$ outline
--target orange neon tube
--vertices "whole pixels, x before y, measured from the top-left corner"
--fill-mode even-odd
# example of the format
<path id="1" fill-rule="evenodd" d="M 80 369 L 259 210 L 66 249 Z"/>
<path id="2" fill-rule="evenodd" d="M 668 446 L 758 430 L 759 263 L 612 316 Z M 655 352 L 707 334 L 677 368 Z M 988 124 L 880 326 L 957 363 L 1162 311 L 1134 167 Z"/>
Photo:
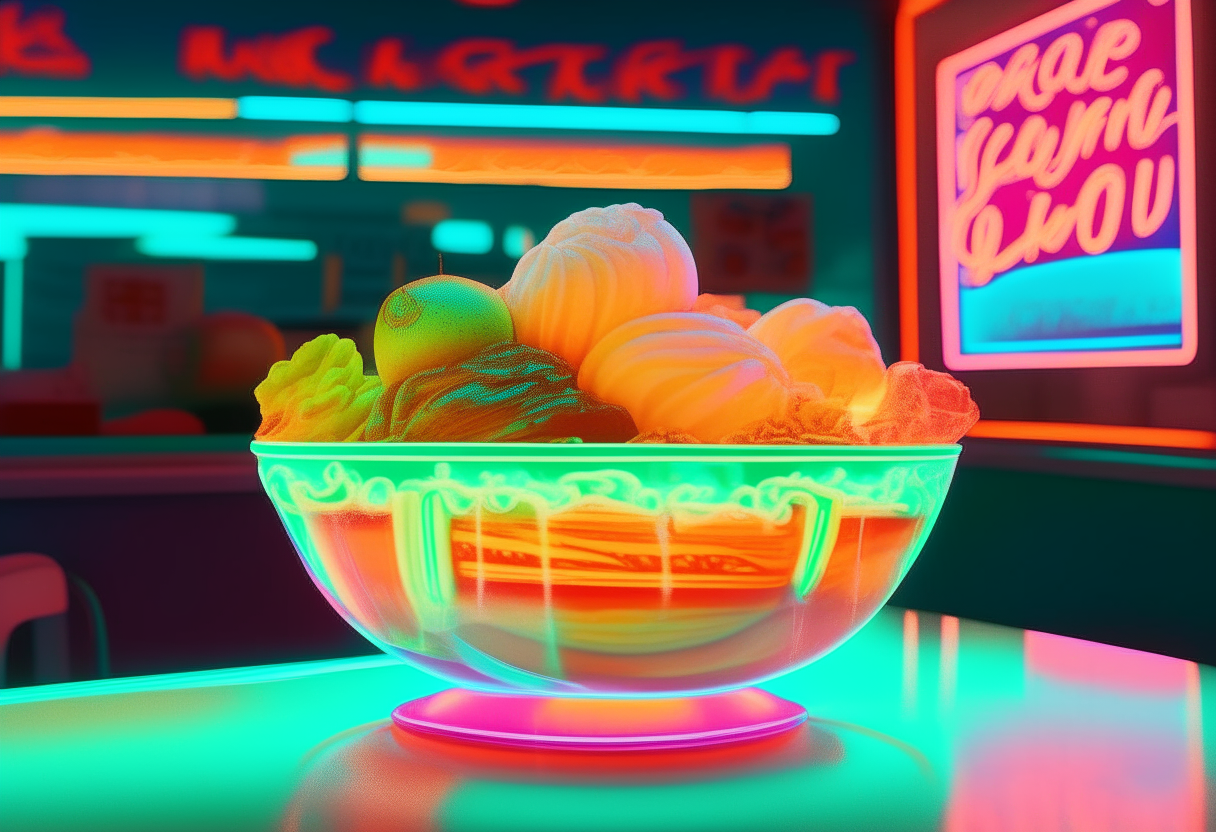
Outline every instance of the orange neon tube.
<path id="1" fill-rule="evenodd" d="M 236 99 L 216 98 L 127 98 L 97 97 L 19 96 L 0 96 L 0 117 L 168 118 L 191 119 L 234 119 L 238 116 Z"/>
<path id="2" fill-rule="evenodd" d="M 976 438 L 1011 439 L 1037 441 L 1050 441 L 1197 449 L 1216 449 L 1216 432 L 1182 429 L 1074 423 L 1003 421 L 980 420 L 967 435 Z"/>
<path id="3" fill-rule="evenodd" d="M 904 361 L 919 361 L 918 253 L 915 68 L 915 18 L 940 4 L 944 0 L 902 0 L 898 9 L 895 26 L 895 77 L 894 82 L 895 102 L 897 217 L 900 312 L 900 356 Z"/>
<path id="4" fill-rule="evenodd" d="M 347 174 L 347 138 L 341 135 L 298 136 L 274 139 L 230 136 L 197 136 L 155 133 L 70 133 L 48 128 L 33 128 L 21 131 L 0 132 L 0 173 L 43 175 L 184 176 L 193 177 L 322 180 L 342 180 Z"/>
<path id="5" fill-rule="evenodd" d="M 788 187 L 792 177 L 789 145 L 781 143 L 728 147 L 612 144 L 597 142 L 364 134 L 359 140 L 359 177 L 376 181 L 429 182 L 647 189 L 782 189 Z"/>

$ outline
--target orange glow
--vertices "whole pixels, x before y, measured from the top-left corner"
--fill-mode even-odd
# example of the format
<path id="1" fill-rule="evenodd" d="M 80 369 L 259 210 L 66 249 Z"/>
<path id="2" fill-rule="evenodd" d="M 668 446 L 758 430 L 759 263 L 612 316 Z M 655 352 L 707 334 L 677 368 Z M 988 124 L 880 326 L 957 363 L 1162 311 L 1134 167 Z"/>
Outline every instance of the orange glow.
<path id="1" fill-rule="evenodd" d="M 363 180 L 648 189 L 784 189 L 791 183 L 790 146 L 780 143 L 734 147 L 709 147 L 583 143 L 543 140 L 364 135 L 359 140 L 359 175 Z"/>
<path id="2" fill-rule="evenodd" d="M 959 635 L 960 623 L 956 616 L 942 615 L 940 625 L 939 712 L 943 716 L 949 716 L 953 712 L 957 695 L 958 673 Z"/>
<path id="3" fill-rule="evenodd" d="M 1089 443 L 1199 449 L 1216 449 L 1216 432 L 1182 429 L 1142 427 L 1073 423 L 1000 421 L 980 420 L 967 435 L 978 438 L 1013 439 L 1037 441 L 1080 442 Z"/>
<path id="4" fill-rule="evenodd" d="M 895 94 L 896 158 L 900 309 L 900 354 L 903 361 L 919 361 L 919 313 L 917 292 L 918 248 L 916 210 L 916 112 L 915 89 L 915 18 L 941 4 L 942 0 L 902 0 L 897 14 L 895 28 Z"/>
<path id="5" fill-rule="evenodd" d="M 1096 687 L 1107 691 L 1165 697 L 1187 693 L 1193 663 L 1177 658 L 1052 634 L 1027 630 L 1023 638 L 1026 669 L 1036 675 L 1074 684 Z"/>
<path id="6" fill-rule="evenodd" d="M 901 692 L 902 714 L 905 719 L 915 717 L 918 685 L 919 625 L 918 614 L 912 610 L 905 610 L 902 627 L 902 681 Z"/>
<path id="7" fill-rule="evenodd" d="M 347 172 L 347 139 L 340 135 L 296 136 L 276 139 L 143 133 L 70 133 L 44 128 L 0 133 L 0 173 L 46 175 L 184 176 L 199 177 L 265 179 L 332 180 L 344 179 Z"/>
<path id="8" fill-rule="evenodd" d="M 237 117 L 237 104 L 234 99 L 220 98 L 133 98 L 26 96 L 0 96 L 0 117 L 169 118 L 194 119 L 233 119 Z"/>

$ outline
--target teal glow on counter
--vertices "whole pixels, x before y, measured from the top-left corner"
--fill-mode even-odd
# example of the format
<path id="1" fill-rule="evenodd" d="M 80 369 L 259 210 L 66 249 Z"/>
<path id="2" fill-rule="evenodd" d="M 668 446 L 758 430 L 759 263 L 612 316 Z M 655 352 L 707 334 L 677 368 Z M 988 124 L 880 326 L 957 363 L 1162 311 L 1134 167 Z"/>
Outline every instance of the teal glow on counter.
<path id="1" fill-rule="evenodd" d="M 429 695 L 444 684 L 408 666 L 380 656 L 67 684 L 0 692 L 0 816 L 5 832 L 68 830 L 288 830 L 354 828 L 434 829 L 448 832 L 610 830 L 884 829 L 904 832 L 985 829 L 998 817 L 1006 828 L 1047 832 L 1127 828 L 1127 818 L 1148 818 L 1152 828 L 1197 832 L 1208 827 L 1213 716 L 1212 669 L 1177 659 L 927 613 L 886 609 L 839 650 L 810 666 L 764 684 L 763 689 L 806 706 L 811 716 L 804 726 L 780 737 L 713 750 L 599 754 L 493 750 L 442 742 L 388 726 L 389 709 L 404 698 Z"/>

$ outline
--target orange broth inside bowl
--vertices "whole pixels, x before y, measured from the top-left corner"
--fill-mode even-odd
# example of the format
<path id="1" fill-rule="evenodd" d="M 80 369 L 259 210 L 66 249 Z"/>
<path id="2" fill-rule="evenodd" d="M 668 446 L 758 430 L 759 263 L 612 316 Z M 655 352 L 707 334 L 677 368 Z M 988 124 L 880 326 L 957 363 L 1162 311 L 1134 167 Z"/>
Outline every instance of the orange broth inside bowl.
<path id="1" fill-rule="evenodd" d="M 796 599 L 790 584 L 800 551 L 804 509 L 796 504 L 787 522 L 776 523 L 742 511 L 676 521 L 669 516 L 585 506 L 550 514 L 542 524 L 533 513 L 477 514 L 451 519 L 450 534 L 455 593 L 451 625 L 463 641 L 495 658 L 528 671 L 607 688 L 660 689 L 674 677 L 705 688 L 741 673 L 755 677 L 775 674 L 829 650 L 882 604 L 901 575 L 902 562 L 923 525 L 923 517 L 845 515 L 822 577 L 806 598 Z M 389 512 L 343 509 L 312 512 L 307 521 L 334 596 L 361 624 L 380 639 L 399 646 L 414 641 L 421 628 L 406 591 Z"/>
<path id="2" fill-rule="evenodd" d="M 557 512 L 542 521 L 525 513 L 454 518 L 451 524 L 452 556 L 460 595 L 532 598 L 547 595 L 554 606 L 598 608 L 623 605 L 650 608 L 686 605 L 736 605 L 777 600 L 788 585 L 800 550 L 805 508 L 793 505 L 790 519 L 780 525 L 741 511 L 675 522 L 671 516 L 591 507 Z"/>

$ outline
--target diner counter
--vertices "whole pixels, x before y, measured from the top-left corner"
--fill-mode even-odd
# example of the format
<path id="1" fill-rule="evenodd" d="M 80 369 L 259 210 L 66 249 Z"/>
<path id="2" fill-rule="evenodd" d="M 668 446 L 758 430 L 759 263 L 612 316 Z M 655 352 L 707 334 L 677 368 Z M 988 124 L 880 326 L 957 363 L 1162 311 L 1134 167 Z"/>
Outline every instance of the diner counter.
<path id="1" fill-rule="evenodd" d="M 248 449 L 251 436 L 241 434 L 191 436 L 55 437 L 0 437 L 0 500 L 228 493 L 251 493 L 260 491 L 256 461 Z"/>
<path id="2" fill-rule="evenodd" d="M 771 692 L 805 705 L 811 717 L 802 727 L 774 738 L 702 750 L 600 753 L 497 750 L 411 735 L 389 725 L 389 712 L 402 701 L 440 690 L 444 683 L 382 656 L 64 684 L 0 692 L 0 829 L 10 832 L 53 830 L 321 829 L 472 830 L 1036 830 L 1201 830 L 1207 828 L 1214 779 L 1205 764 L 1216 713 L 1214 669 L 1178 659 L 954 618 L 887 608 L 843 647 L 816 663 L 762 685 Z"/>

